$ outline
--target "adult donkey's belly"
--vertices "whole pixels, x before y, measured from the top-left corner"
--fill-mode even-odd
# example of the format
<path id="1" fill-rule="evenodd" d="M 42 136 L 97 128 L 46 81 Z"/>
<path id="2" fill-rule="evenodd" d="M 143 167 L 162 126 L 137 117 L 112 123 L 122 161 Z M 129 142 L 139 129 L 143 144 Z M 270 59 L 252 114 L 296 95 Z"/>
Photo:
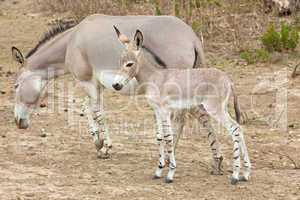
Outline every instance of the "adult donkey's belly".
<path id="1" fill-rule="evenodd" d="M 112 16 L 94 15 L 88 17 L 79 24 L 76 31 L 73 35 L 73 39 L 71 41 L 76 43 L 75 46 L 79 48 L 86 56 L 90 66 L 92 67 L 95 74 L 102 84 L 108 87 L 112 79 L 112 75 L 111 70 L 116 71 L 119 67 L 119 60 L 124 47 L 119 41 L 113 28 L 113 25 L 117 26 L 121 32 L 127 35 L 132 39 L 137 29 L 142 30 L 144 37 L 144 46 L 151 50 L 155 54 L 164 62 L 167 68 L 192 68 L 195 63 L 195 51 L 201 47 L 201 43 L 191 28 L 183 22 L 177 18 L 168 16 Z M 111 73 L 102 73 L 108 70 Z"/>

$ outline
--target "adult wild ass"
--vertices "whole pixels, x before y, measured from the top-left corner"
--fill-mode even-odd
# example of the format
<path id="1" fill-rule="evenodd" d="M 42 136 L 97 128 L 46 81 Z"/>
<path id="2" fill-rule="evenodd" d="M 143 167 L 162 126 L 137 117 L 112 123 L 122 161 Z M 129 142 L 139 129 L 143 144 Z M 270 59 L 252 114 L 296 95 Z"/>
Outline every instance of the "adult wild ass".
<path id="1" fill-rule="evenodd" d="M 125 45 L 125 49 L 122 54 L 120 61 L 120 70 L 112 86 L 118 91 L 122 89 L 128 82 L 134 78 L 139 82 L 150 105 L 153 109 L 156 117 L 157 129 L 157 133 L 156 138 L 159 145 L 159 163 L 154 178 L 161 178 L 166 162 L 169 163 L 169 170 L 166 179 L 167 184 L 172 182 L 176 167 L 173 138 L 173 130 L 171 126 L 171 111 L 193 108 L 197 108 L 202 111 L 202 118 L 205 118 L 204 126 L 208 129 L 209 135 L 214 134 L 208 118 L 214 119 L 226 128 L 232 137 L 233 143 L 233 173 L 230 179 L 232 184 L 236 184 L 239 181 L 248 181 L 251 170 L 251 166 L 243 135 L 243 131 L 239 124 L 228 114 L 228 103 L 231 93 L 233 93 L 235 106 L 238 106 L 237 99 L 234 90 L 233 84 L 227 75 L 223 72 L 214 68 L 186 69 L 168 69 L 162 70 L 158 68 L 157 64 L 149 60 L 145 54 L 146 52 L 143 47 L 143 33 L 137 29 L 134 40 L 130 41 L 126 35 L 121 33 L 116 27 L 114 27 L 120 41 Z M 244 172 L 243 176 L 239 176 L 240 170 L 240 154 L 243 154 L 244 164 Z M 179 40 L 185 36 L 181 36 L 173 41 Z M 214 146 L 215 141 L 210 146 Z"/>
<path id="2" fill-rule="evenodd" d="M 102 107 L 103 99 L 103 89 L 108 88 L 112 89 L 111 85 L 119 65 L 118 60 L 121 55 L 123 47 L 114 35 L 113 25 L 118 24 L 127 35 L 134 34 L 137 27 L 149 36 L 144 42 L 144 49 L 148 56 L 152 58 L 158 68 L 162 69 L 169 68 L 194 68 L 199 67 L 201 63 L 204 63 L 204 56 L 201 42 L 191 28 L 178 18 L 170 16 L 116 16 L 92 15 L 83 20 L 81 23 L 75 26 L 71 25 L 60 25 L 48 32 L 35 48 L 30 51 L 25 58 L 17 48 L 13 47 L 12 52 L 14 59 L 22 65 L 22 70 L 15 84 L 16 92 L 15 115 L 15 120 L 18 127 L 24 129 L 29 126 L 29 119 L 31 111 L 35 108 L 43 91 L 49 80 L 67 73 L 70 71 L 76 80 L 84 89 L 90 98 L 89 108 L 90 112 L 88 113 L 90 132 L 93 136 L 95 145 L 100 156 L 107 157 L 111 146 L 109 134 L 105 125 L 105 120 L 104 111 Z M 130 90 L 124 88 L 123 93 L 128 94 Z M 132 86 L 136 85 L 136 81 L 132 81 Z M 178 40 L 175 38 L 183 38 Z"/>

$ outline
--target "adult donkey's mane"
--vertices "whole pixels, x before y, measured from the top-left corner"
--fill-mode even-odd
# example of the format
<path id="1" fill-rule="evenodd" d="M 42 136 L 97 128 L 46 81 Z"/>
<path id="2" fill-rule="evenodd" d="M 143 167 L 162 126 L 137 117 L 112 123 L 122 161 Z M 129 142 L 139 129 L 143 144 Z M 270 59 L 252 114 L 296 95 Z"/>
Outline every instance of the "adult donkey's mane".
<path id="1" fill-rule="evenodd" d="M 59 34 L 64 32 L 69 29 L 72 28 L 78 24 L 73 21 L 59 21 L 54 25 L 43 35 L 41 39 L 35 47 L 29 51 L 29 52 L 26 56 L 26 58 L 28 58 L 34 54 L 41 46 L 42 45 Z"/>
<path id="2" fill-rule="evenodd" d="M 154 59 L 158 65 L 165 69 L 167 68 L 167 66 L 165 62 L 156 54 L 150 49 L 144 45 L 141 47 L 148 52 Z"/>

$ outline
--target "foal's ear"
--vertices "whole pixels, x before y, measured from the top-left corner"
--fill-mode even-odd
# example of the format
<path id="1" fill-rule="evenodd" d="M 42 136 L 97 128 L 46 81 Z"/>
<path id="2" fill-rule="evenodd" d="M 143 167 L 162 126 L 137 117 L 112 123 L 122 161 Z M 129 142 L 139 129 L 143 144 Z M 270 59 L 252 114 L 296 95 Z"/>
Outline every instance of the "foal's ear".
<path id="1" fill-rule="evenodd" d="M 119 41 L 125 45 L 127 45 L 130 41 L 127 36 L 126 36 L 120 32 L 116 26 L 115 25 L 113 26 L 118 37 Z"/>
<path id="2" fill-rule="evenodd" d="M 134 37 L 134 42 L 136 46 L 137 50 L 140 50 L 143 45 L 143 35 L 141 31 L 139 30 L 137 30 Z"/>
<path id="3" fill-rule="evenodd" d="M 21 64 L 24 64 L 25 60 L 24 57 L 19 49 L 15 47 L 12 47 L 12 56 L 14 60 Z"/>

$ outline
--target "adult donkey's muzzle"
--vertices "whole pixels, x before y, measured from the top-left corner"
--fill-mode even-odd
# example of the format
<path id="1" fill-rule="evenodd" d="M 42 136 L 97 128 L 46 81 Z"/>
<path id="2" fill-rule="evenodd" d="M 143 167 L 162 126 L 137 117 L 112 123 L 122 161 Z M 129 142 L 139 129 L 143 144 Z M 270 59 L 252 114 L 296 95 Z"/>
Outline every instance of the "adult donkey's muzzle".
<path id="1" fill-rule="evenodd" d="M 120 91 L 123 87 L 123 85 L 118 83 L 113 84 L 112 86 L 115 90 Z"/>
<path id="2" fill-rule="evenodd" d="M 28 120 L 24 119 L 16 119 L 15 117 L 15 122 L 18 128 L 21 129 L 27 129 L 29 126 Z"/>
<path id="3" fill-rule="evenodd" d="M 15 119 L 15 122 L 18 128 L 21 129 L 27 129 L 29 126 L 29 114 L 30 116 L 29 111 L 30 110 L 26 107 L 22 105 L 18 104 L 16 104 L 15 107 L 14 115 Z"/>

